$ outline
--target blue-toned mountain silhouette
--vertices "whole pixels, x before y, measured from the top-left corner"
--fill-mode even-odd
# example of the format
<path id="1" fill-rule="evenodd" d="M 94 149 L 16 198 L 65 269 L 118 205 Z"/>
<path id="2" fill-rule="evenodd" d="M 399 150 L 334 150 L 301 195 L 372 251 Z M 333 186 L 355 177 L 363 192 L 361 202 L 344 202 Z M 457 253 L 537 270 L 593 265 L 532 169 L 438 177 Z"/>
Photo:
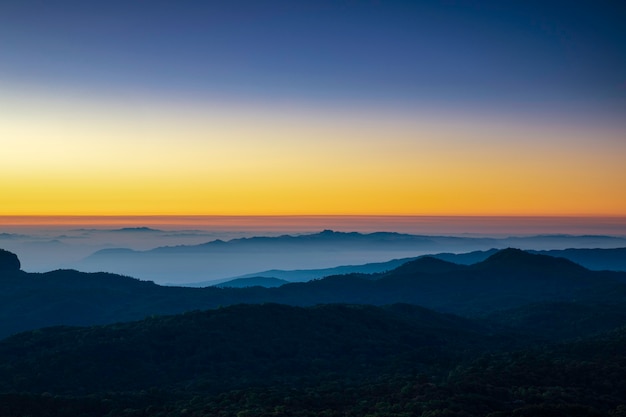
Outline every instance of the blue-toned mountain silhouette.
<path id="1" fill-rule="evenodd" d="M 259 276 L 273 277 L 290 281 L 301 281 L 333 274 L 354 272 L 369 273 L 382 271 L 360 269 L 327 271 L 331 269 L 343 265 L 360 265 L 387 262 L 391 259 L 405 259 L 445 252 L 454 255 L 475 251 L 486 251 L 516 246 L 523 249 L 544 250 L 575 248 L 605 248 L 626 247 L 626 239 L 607 236 L 582 236 L 552 235 L 500 238 L 471 237 L 428 236 L 383 232 L 365 234 L 354 232 L 339 232 L 326 230 L 320 233 L 271 237 L 238 238 L 226 241 L 216 240 L 197 245 L 167 246 L 141 251 L 124 248 L 109 248 L 98 251 L 75 265 L 77 269 L 90 272 L 107 271 L 162 283 L 186 284 L 195 282 L 210 285 L 236 278 Z M 291 279 L 286 276 L 270 275 L 263 272 L 273 270 L 307 270 L 312 269 L 327 269 L 320 274 L 293 273 Z M 474 263 L 480 260 L 476 257 L 466 256 L 465 262 L 459 258 L 458 263 Z"/>
<path id="2" fill-rule="evenodd" d="M 623 409 L 626 326 L 626 272 L 592 271 L 568 260 L 506 248 L 467 266 L 432 257 L 416 258 L 384 273 L 339 275 L 272 288 L 199 288 L 165 287 L 121 275 L 60 270 L 41 274 L 22 272 L 15 254 L 0 251 L 0 337 L 0 409 L 0 416 L 48 416 L 83 415 L 93 417 L 117 415 L 150 417 L 198 415 L 248 416 L 441 415 L 460 417 L 553 415 L 558 416 L 617 416 Z"/>
<path id="3" fill-rule="evenodd" d="M 13 318 L 0 322 L 0 335 L 4 336 L 19 331 L 53 325 L 88 325 L 140 319 L 153 314 L 171 314 L 243 303 L 263 303 L 270 302 L 301 306 L 331 303 L 382 305 L 396 303 L 416 304 L 443 312 L 470 315 L 482 314 L 512 308 L 534 302 L 554 301 L 569 302 L 595 301 L 620 302 L 626 293 L 626 272 L 592 271 L 565 259 L 530 253 L 515 249 L 507 249 L 495 253 L 484 261 L 470 265 L 462 265 L 427 257 L 416 259 L 385 273 L 336 275 L 303 283 L 289 283 L 276 288 L 192 288 L 160 286 L 150 282 L 108 273 L 84 273 L 71 270 L 61 270 L 40 274 L 27 273 L 13 269 L 2 273 L 0 280 L 0 316 Z"/>

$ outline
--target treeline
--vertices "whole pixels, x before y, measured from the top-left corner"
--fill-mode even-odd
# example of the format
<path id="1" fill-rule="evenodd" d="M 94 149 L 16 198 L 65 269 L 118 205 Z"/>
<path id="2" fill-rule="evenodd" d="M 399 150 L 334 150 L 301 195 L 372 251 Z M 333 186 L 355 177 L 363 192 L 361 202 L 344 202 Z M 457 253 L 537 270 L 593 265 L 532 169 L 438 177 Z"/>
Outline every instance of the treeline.
<path id="1" fill-rule="evenodd" d="M 559 342 L 488 322 L 440 314 L 416 306 L 398 305 L 383 307 L 337 305 L 302 308 L 270 304 L 258 306 L 244 305 L 174 316 L 156 317 L 137 322 L 85 328 L 59 327 L 24 333 L 0 342 L 0 416 L 9 416 L 373 416 L 593 416 L 618 417 L 626 411 L 626 327 L 593 336 Z M 571 318 L 563 314 L 564 324 Z"/>

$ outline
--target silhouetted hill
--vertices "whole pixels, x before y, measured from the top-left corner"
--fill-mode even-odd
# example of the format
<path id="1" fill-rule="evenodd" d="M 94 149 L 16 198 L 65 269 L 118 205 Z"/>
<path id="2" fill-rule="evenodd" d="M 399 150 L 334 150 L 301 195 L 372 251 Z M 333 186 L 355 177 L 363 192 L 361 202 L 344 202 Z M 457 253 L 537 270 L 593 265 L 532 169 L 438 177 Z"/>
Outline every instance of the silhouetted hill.
<path id="1" fill-rule="evenodd" d="M 290 283 L 287 281 L 271 277 L 263 277 L 259 276 L 259 277 L 242 278 L 230 280 L 216 285 L 216 287 L 227 288 L 225 287 L 236 288 L 242 288 L 258 286 L 267 288 L 271 288 L 278 287 L 285 284 Z"/>
<path id="2" fill-rule="evenodd" d="M 260 276 L 277 278 L 289 282 L 304 282 L 333 275 L 342 275 L 355 273 L 364 274 L 373 274 L 381 272 L 385 272 L 396 268 L 411 260 L 415 259 L 415 257 L 396 259 L 383 262 L 376 262 L 359 265 L 345 265 L 336 267 L 315 269 L 287 270 L 283 270 L 273 269 L 250 274 L 243 275 L 224 280 L 215 280 L 181 284 L 184 286 L 197 287 L 203 287 L 220 284 L 234 279 L 249 278 Z"/>
<path id="3" fill-rule="evenodd" d="M 42 274 L 32 274 L 19 271 L 11 273 L 2 273 L 0 282 L 0 337 L 19 331 L 47 326 L 64 324 L 73 325 L 88 325 L 143 318 L 149 310 L 157 311 L 163 308 L 154 297 L 162 293 L 162 288 L 152 283 L 112 274 L 102 273 L 83 273 L 71 270 L 60 270 Z M 175 292 L 167 294 L 167 299 L 176 298 Z"/>
<path id="4" fill-rule="evenodd" d="M 588 271 L 587 269 L 571 261 L 561 258 L 532 253 L 518 249 L 512 248 L 508 248 L 499 251 L 490 256 L 484 261 L 474 264 L 471 269 L 490 271 L 521 272 L 535 272 L 544 274 L 555 271 L 566 274 L 582 274 Z"/>
<path id="5" fill-rule="evenodd" d="M 484 262 L 468 266 L 457 265 L 429 258 L 415 260 L 391 271 L 374 275 L 358 274 L 332 276 L 304 283 L 289 283 L 276 288 L 251 287 L 247 288 L 192 288 L 159 286 L 151 282 L 105 273 L 85 273 L 69 270 L 62 270 L 41 274 L 33 274 L 17 271 L 2 273 L 0 283 L 0 337 L 19 331 L 54 325 L 89 325 L 141 319 L 154 314 L 174 314 L 199 309 L 208 309 L 242 303 L 260 303 L 271 302 L 299 306 L 334 303 L 382 305 L 396 303 L 405 303 L 419 305 L 439 311 L 464 315 L 478 315 L 539 302 L 623 302 L 626 298 L 626 273 L 590 271 L 566 260 L 514 250 L 504 250 L 493 255 Z"/>
<path id="6" fill-rule="evenodd" d="M 626 271 L 626 248 L 609 248 L 605 249 L 573 249 L 557 250 L 539 251 L 536 253 L 541 253 L 546 255 L 565 258 L 584 266 L 589 269 L 596 270 L 603 270 Z"/>
<path id="7" fill-rule="evenodd" d="M 626 248 L 572 248 L 568 249 L 539 250 L 527 249 L 526 252 L 530 253 L 547 255 L 553 257 L 564 258 L 591 270 L 603 270 L 626 271 Z M 435 254 L 431 256 L 441 259 L 460 264 L 471 264 L 480 262 L 499 251 L 496 249 L 492 249 L 485 251 L 477 251 L 459 254 L 447 253 Z"/>
<path id="8" fill-rule="evenodd" d="M 140 251 L 122 248 L 114 248 L 97 251 L 77 264 L 78 269 L 89 271 L 106 271 L 120 273 L 165 283 L 175 283 L 197 281 L 220 280 L 227 277 L 250 277 L 250 273 L 257 271 L 265 271 L 279 267 L 283 269 L 326 268 L 343 264 L 355 264 L 415 256 L 426 249 L 443 244 L 455 245 L 457 238 L 440 238 L 436 241 L 428 237 L 394 233 L 381 232 L 366 234 L 352 232 L 346 233 L 327 230 L 320 233 L 301 235 L 287 235 L 272 237 L 257 237 L 233 239 L 228 241 L 216 240 L 196 245 L 164 246 L 145 251 Z M 184 281 L 179 278 L 178 274 L 188 278 Z M 255 273 L 254 275 L 269 276 Z"/>
<path id="9" fill-rule="evenodd" d="M 60 270 L 38 275 L 19 270 L 19 258 L 3 253 L 9 268 L 0 270 L 0 336 L 33 328 L 0 341 L 0 417 L 123 416 L 307 416 L 435 416 L 476 417 L 573 416 L 618 417 L 624 410 L 626 350 L 626 272 L 591 271 L 567 260 L 506 248 L 473 265 L 460 265 L 429 257 L 416 259 L 384 273 L 336 275 L 304 283 L 293 283 L 274 288 L 194 288 L 166 287 L 120 275 Z M 465 318 L 441 312 L 464 313 Z"/>
<path id="10" fill-rule="evenodd" d="M 122 228 L 116 229 L 111 229 L 110 232 L 115 232 L 134 233 L 160 233 L 164 232 L 162 230 L 146 227 L 126 227 Z"/>
<path id="11" fill-rule="evenodd" d="M 435 274 L 453 272 L 467 269 L 464 266 L 449 262 L 429 256 L 425 256 L 405 263 L 392 271 L 395 274 Z"/>
<path id="12" fill-rule="evenodd" d="M 0 249 L 0 273 L 4 272 L 8 272 L 19 271 L 21 267 L 20 261 L 17 256 L 13 253 L 2 249 Z"/>
<path id="13" fill-rule="evenodd" d="M 347 245 L 354 249 L 364 248 L 382 245 L 404 247 L 408 244 L 413 245 L 425 245 L 434 243 L 430 237 L 390 232 L 377 232 L 366 234 L 355 232 L 338 232 L 330 230 L 325 230 L 319 233 L 302 235 L 285 235 L 274 237 L 260 237 L 240 238 L 224 241 L 219 239 L 199 245 L 186 245 L 159 247 L 146 252 L 166 254 L 175 253 L 205 252 L 217 249 L 224 250 L 244 250 L 249 247 L 262 247 L 266 248 L 275 247 L 279 248 L 284 247 L 293 248 L 294 246 L 311 247 L 334 245 Z"/>
<path id="14" fill-rule="evenodd" d="M 369 274 L 384 272 L 394 269 L 412 260 L 425 257 L 431 257 L 457 264 L 468 265 L 484 261 L 490 256 L 497 253 L 497 248 L 484 251 L 475 251 L 467 253 L 440 253 L 393 260 L 385 262 L 370 263 L 361 265 L 347 265 L 330 268 L 302 270 L 268 270 L 236 277 L 224 280 L 217 280 L 183 284 L 184 286 L 199 287 L 214 285 L 233 279 L 259 276 L 279 278 L 291 282 L 303 282 L 328 276 L 354 273 Z M 530 253 L 540 254 L 567 259 L 588 269 L 595 270 L 603 270 L 626 271 L 626 248 L 617 248 L 615 249 L 572 249 L 541 251 L 533 250 L 526 250 Z"/>
<path id="15" fill-rule="evenodd" d="M 540 301 L 561 301 L 584 300 L 588 291 L 597 287 L 607 288 L 620 285 L 617 281 L 625 275 L 619 272 L 614 275 L 590 271 L 566 260 L 531 254 L 516 250 L 510 249 L 498 252 L 483 262 L 468 266 L 457 265 L 453 271 L 434 273 L 416 273 L 407 268 L 411 263 L 382 275 L 380 279 L 371 285 L 376 287 L 371 292 L 382 298 L 386 297 L 394 298 L 399 302 L 413 303 L 438 310 L 464 314 L 481 314 L 491 311 L 510 308 Z"/>

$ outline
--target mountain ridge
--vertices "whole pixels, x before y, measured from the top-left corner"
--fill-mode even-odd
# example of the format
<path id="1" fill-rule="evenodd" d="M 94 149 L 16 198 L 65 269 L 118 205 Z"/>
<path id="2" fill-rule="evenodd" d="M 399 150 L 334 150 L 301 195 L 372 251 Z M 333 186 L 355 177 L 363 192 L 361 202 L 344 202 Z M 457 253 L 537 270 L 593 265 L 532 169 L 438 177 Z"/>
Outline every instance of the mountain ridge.
<path id="1" fill-rule="evenodd" d="M 160 286 L 152 282 L 108 273 L 85 273 L 72 270 L 60 270 L 37 274 L 18 271 L 3 273 L 0 282 L 0 319 L 0 336 L 38 327 L 63 324 L 74 325 L 103 324 L 118 321 L 136 320 L 154 314 L 175 314 L 196 309 L 208 309 L 240 303 L 256 304 L 270 302 L 301 306 L 334 303 L 381 305 L 399 303 L 419 305 L 441 312 L 465 315 L 485 314 L 534 302 L 584 300 L 621 300 L 626 297 L 626 273 L 590 271 L 561 259 L 506 249 L 499 257 L 506 258 L 504 265 L 486 261 L 479 267 L 452 264 L 428 258 L 411 261 L 397 268 L 383 273 L 336 275 L 302 283 L 290 283 L 274 288 L 251 287 L 245 288 L 197 288 Z M 519 258 L 540 260 L 541 269 L 519 269 Z"/>
<path id="2" fill-rule="evenodd" d="M 258 276 L 274 277 L 291 282 L 300 282 L 332 275 L 355 273 L 375 273 L 384 272 L 397 267 L 409 261 L 425 257 L 431 257 L 461 265 L 468 265 L 481 262 L 499 250 L 490 248 L 489 250 L 455 254 L 446 252 L 392 260 L 384 262 L 378 262 L 359 265 L 346 265 L 330 268 L 303 270 L 268 270 L 217 280 L 178 284 L 184 286 L 196 287 L 213 285 L 228 280 Z M 625 248 L 587 249 L 541 250 L 526 250 L 526 252 L 545 255 L 567 259 L 588 269 L 599 271 L 603 270 L 626 271 L 626 246 Z"/>
<path id="3" fill-rule="evenodd" d="M 217 284 L 214 286 L 221 288 L 237 288 L 254 287 L 256 286 L 268 288 L 272 288 L 280 286 L 289 283 L 289 281 L 278 279 L 279 278 L 256 276 L 258 277 L 241 278 L 235 279 Z"/>
<path id="4" fill-rule="evenodd" d="M 150 249 L 109 249 L 97 251 L 70 266 L 76 269 L 93 272 L 104 270 L 173 285 L 191 282 L 224 281 L 247 276 L 272 276 L 262 272 L 274 269 L 291 270 L 326 269 L 344 265 L 362 265 L 368 263 L 382 263 L 392 259 L 411 258 L 440 252 L 463 253 L 474 250 L 502 249 L 512 246 L 524 249 L 553 249 L 561 247 L 587 247 L 591 245 L 605 247 L 626 246 L 626 239 L 596 237 L 556 236 L 501 238 L 415 235 L 392 232 L 361 233 L 326 230 L 318 233 L 296 235 L 258 236 L 225 240 L 216 239 L 201 244 L 168 246 L 160 246 Z M 325 271 L 322 275 L 313 276 L 302 273 L 298 281 L 319 277 L 330 273 L 365 272 L 384 272 L 364 269 L 348 270 Z M 285 279 L 285 275 L 274 278 Z"/>
<path id="5" fill-rule="evenodd" d="M 563 259 L 506 248 L 475 264 L 461 265 L 426 256 L 381 273 L 337 275 L 302 283 L 290 283 L 277 288 L 199 288 L 163 287 L 151 282 L 113 274 L 58 270 L 38 275 L 14 269 L 0 273 L 0 337 L 17 332 L 6 325 L 21 326 L 25 330 L 0 341 L 0 416 L 63 417 L 67 415 L 169 417 L 192 415 L 259 416 L 292 415 L 298 417 L 357 415 L 443 415 L 460 417 L 549 415 L 602 417 L 619 415 L 623 406 L 626 322 L 626 272 L 590 271 Z"/>
<path id="6" fill-rule="evenodd" d="M 538 253 L 533 253 L 515 248 L 508 248 L 499 251 L 491 255 L 486 260 L 470 265 L 475 269 L 506 269 L 510 270 L 514 268 L 518 270 L 523 269 L 529 271 L 544 271 L 548 268 L 562 270 L 571 273 L 576 273 L 589 270 L 578 264 L 564 258 L 550 256 Z"/>

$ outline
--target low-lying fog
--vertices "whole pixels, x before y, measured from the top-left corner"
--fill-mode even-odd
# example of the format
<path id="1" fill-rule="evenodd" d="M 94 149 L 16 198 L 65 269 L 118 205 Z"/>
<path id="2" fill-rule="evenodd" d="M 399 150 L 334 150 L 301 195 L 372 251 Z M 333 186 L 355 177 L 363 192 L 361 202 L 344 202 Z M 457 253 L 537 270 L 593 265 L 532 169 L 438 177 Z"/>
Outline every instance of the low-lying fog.
<path id="1" fill-rule="evenodd" d="M 0 223 L 0 247 L 18 254 L 24 271 L 41 272 L 62 268 L 70 268 L 85 271 L 103 271 L 119 273 L 159 283 L 186 283 L 224 279 L 271 269 L 310 269 L 369 263 L 442 252 L 460 253 L 493 248 L 516 247 L 523 249 L 608 248 L 626 246 L 626 222 L 622 219 L 600 219 L 510 218 L 338 217 L 206 218 L 177 222 L 166 222 L 161 219 L 127 221 L 106 225 L 101 222 L 64 224 L 12 224 L 7 221 Z M 418 237 L 383 235 L 358 236 L 327 232 L 314 238 L 308 235 L 316 235 L 326 229 L 369 234 L 378 231 L 418 235 Z M 255 236 L 276 237 L 272 239 L 235 240 Z M 96 252 L 115 248 L 129 249 L 133 251 L 118 251 Z M 300 239 L 276 239 L 284 235 L 289 235 Z M 227 243 L 202 245 L 219 239 Z M 178 248 L 152 250 L 156 248 L 178 246 Z"/>

